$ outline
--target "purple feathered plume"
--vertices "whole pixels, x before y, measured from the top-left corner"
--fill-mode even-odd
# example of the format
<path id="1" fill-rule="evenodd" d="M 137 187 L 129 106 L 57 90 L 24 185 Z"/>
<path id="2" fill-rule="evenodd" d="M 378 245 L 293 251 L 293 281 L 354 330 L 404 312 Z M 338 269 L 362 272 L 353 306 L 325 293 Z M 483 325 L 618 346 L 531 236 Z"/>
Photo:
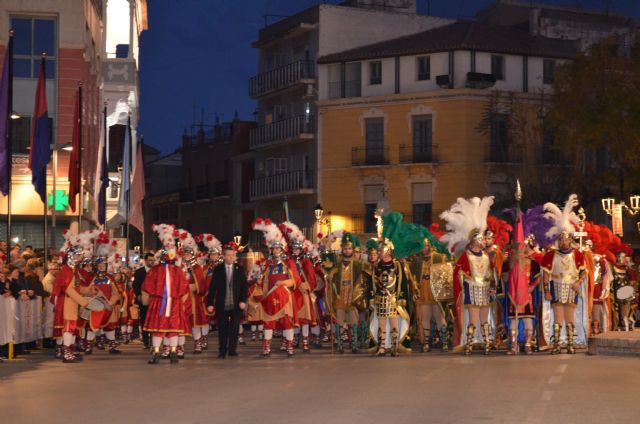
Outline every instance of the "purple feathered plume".
<path id="1" fill-rule="evenodd" d="M 554 243 L 556 238 L 549 238 L 545 235 L 553 225 L 553 221 L 544 216 L 544 209 L 542 205 L 538 205 L 529 209 L 523 213 L 522 220 L 523 218 L 523 228 L 525 237 L 530 234 L 533 234 L 538 245 L 543 247 Z M 502 213 L 509 216 L 515 221 L 515 213 L 513 209 L 505 209 Z"/>

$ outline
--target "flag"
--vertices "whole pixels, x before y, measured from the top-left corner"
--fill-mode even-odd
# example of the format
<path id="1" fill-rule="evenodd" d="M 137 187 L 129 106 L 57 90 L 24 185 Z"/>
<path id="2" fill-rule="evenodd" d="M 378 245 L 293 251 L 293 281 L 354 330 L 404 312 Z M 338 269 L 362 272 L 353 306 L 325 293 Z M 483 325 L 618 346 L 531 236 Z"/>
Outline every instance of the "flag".
<path id="1" fill-rule="evenodd" d="M 11 164 L 10 149 L 9 143 L 10 139 L 9 129 L 11 112 L 10 107 L 11 73 L 12 40 L 14 36 L 10 35 L 7 49 L 5 52 L 5 58 L 2 70 L 2 76 L 0 82 L 0 191 L 3 195 L 8 196 L 9 192 Z"/>
<path id="2" fill-rule="evenodd" d="M 76 97 L 75 108 L 73 120 L 72 147 L 70 158 L 68 171 L 69 189 L 69 205 L 72 211 L 76 212 L 76 198 L 81 189 L 81 182 L 80 159 L 81 152 L 80 139 L 80 110 L 81 106 L 80 104 L 81 88 L 79 87 Z"/>
<path id="3" fill-rule="evenodd" d="M 51 145 L 49 122 L 47 107 L 46 92 L 45 61 L 43 57 L 41 60 L 39 77 L 36 90 L 35 107 L 33 118 L 33 128 L 30 148 L 29 167 L 32 173 L 32 181 L 35 190 L 39 195 L 43 203 L 47 202 L 46 189 L 46 169 L 48 164 L 51 159 Z"/>
<path id="4" fill-rule="evenodd" d="M 516 306 L 522 307 L 528 302 L 529 298 L 528 288 L 529 284 L 527 273 L 526 260 L 524 250 L 524 235 L 523 224 L 520 211 L 517 210 L 515 234 L 513 240 L 514 252 L 511 258 L 511 264 L 509 276 L 509 297 Z"/>
<path id="5" fill-rule="evenodd" d="M 142 202 L 145 196 L 145 183 L 144 168 L 142 142 L 138 147 L 135 166 L 133 170 L 133 179 L 131 187 L 131 209 L 129 219 L 129 223 L 135 227 L 144 234 L 144 219 L 143 215 Z"/>
<path id="6" fill-rule="evenodd" d="M 105 126 L 103 129 L 104 133 L 100 145 L 98 163 L 98 168 L 99 172 L 97 174 L 98 177 L 97 182 L 97 204 L 98 222 L 101 224 L 105 224 L 106 218 L 106 192 L 109 184 L 107 155 L 106 140 L 105 140 L 108 129 L 106 126 L 106 119 L 105 120 Z M 106 118 L 106 110 L 106 108 L 104 112 Z"/>
<path id="7" fill-rule="evenodd" d="M 128 119 L 124 137 L 124 145 L 122 169 L 120 193 L 119 194 L 118 213 L 124 217 L 128 217 L 129 199 L 128 199 L 131 183 L 131 151 L 130 128 L 130 119 Z"/>

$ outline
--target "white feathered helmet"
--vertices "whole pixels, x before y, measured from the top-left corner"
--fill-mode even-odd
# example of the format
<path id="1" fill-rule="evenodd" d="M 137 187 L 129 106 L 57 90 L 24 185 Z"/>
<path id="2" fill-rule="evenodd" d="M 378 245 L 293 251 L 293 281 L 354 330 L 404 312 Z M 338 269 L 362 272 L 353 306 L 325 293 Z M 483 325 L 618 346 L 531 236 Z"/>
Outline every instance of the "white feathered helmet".
<path id="1" fill-rule="evenodd" d="M 66 240 L 60 250 L 62 258 L 66 258 L 67 262 L 71 267 L 76 265 L 74 256 L 79 253 L 82 253 L 83 259 L 87 259 L 90 261 L 93 255 L 94 246 L 94 242 L 100 233 L 98 230 L 88 230 L 78 234 L 77 231 L 77 225 L 72 225 L 69 230 L 63 231 L 63 238 Z"/>
<path id="2" fill-rule="evenodd" d="M 476 197 L 470 199 L 458 198 L 454 204 L 446 211 L 441 214 L 440 218 L 446 221 L 446 225 L 447 233 L 442 237 L 441 241 L 447 244 L 449 250 L 457 256 L 462 253 L 469 243 L 474 240 L 478 241 L 482 241 L 487 225 L 487 217 L 495 199 L 491 196 L 481 198 Z"/>
<path id="3" fill-rule="evenodd" d="M 289 221 L 285 221 L 279 225 L 279 229 L 284 236 L 288 243 L 290 251 L 297 248 L 304 250 L 305 246 L 305 242 L 306 238 L 303 233 L 297 225 Z"/>
<path id="4" fill-rule="evenodd" d="M 196 241 L 202 243 L 207 250 L 207 254 L 216 253 L 221 253 L 222 249 L 222 244 L 219 239 L 218 239 L 212 234 L 208 233 L 204 233 L 196 236 Z"/>
<path id="5" fill-rule="evenodd" d="M 172 224 L 152 224 L 151 229 L 156 232 L 159 239 L 163 246 L 163 249 L 158 251 L 156 255 L 158 260 L 162 263 L 173 262 L 177 260 L 178 256 L 175 241 L 175 239 L 179 237 L 179 233 Z"/>
<path id="6" fill-rule="evenodd" d="M 556 238 L 560 239 L 567 238 L 571 239 L 575 229 L 574 225 L 577 225 L 580 221 L 573 209 L 577 207 L 579 203 L 577 194 L 571 194 L 567 200 L 562 210 L 556 205 L 550 202 L 544 204 L 545 217 L 553 222 L 553 226 L 547 231 L 546 236 L 551 239 Z"/>
<path id="7" fill-rule="evenodd" d="M 276 224 L 273 223 L 271 219 L 257 218 L 252 224 L 252 229 L 262 232 L 265 239 L 266 244 L 270 249 L 278 247 L 282 248 L 283 250 L 287 248 L 287 244 L 285 239 L 282 233 Z"/>

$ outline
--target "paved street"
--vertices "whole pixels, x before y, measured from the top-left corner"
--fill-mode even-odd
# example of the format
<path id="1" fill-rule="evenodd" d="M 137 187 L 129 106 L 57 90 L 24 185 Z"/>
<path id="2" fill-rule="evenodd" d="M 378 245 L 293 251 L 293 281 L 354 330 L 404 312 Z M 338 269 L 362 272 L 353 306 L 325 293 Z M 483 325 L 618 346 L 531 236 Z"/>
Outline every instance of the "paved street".
<path id="1" fill-rule="evenodd" d="M 219 360 L 211 349 L 199 358 L 191 355 L 178 365 L 163 364 L 152 366 L 146 364 L 147 355 L 139 344 L 124 346 L 125 353 L 118 358 L 99 351 L 78 364 L 64 364 L 35 353 L 28 360 L 0 365 L 0 407 L 3 423 L 68 422 L 112 423 L 119 418 L 126 422 L 159 423 L 281 423 L 286 422 L 325 423 L 466 423 L 471 422 L 520 423 L 583 423 L 587 422 L 632 423 L 637 419 L 640 408 L 637 398 L 640 379 L 640 362 L 635 358 L 577 355 L 551 356 L 547 354 L 514 358 L 501 355 L 464 357 L 456 354 L 417 354 L 396 358 L 374 358 L 363 355 L 330 356 L 328 349 L 289 359 L 277 352 L 268 360 L 258 358 L 258 343 L 251 343 L 240 350 L 240 357 Z"/>

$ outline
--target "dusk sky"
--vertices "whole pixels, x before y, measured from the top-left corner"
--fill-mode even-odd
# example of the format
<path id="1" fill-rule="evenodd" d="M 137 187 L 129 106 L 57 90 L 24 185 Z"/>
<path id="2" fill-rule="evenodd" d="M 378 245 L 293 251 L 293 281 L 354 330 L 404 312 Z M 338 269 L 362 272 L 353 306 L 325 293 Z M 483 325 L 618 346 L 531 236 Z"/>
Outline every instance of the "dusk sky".
<path id="1" fill-rule="evenodd" d="M 180 146 L 182 130 L 199 120 L 203 109 L 205 124 L 213 124 L 217 112 L 222 121 L 230 121 L 236 109 L 241 119 L 252 120 L 256 103 L 248 96 L 248 79 L 257 72 L 257 51 L 250 46 L 257 38 L 258 32 L 265 24 L 265 15 L 291 15 L 321 2 L 317 0 L 179 0 L 153 0 L 148 2 L 149 29 L 142 34 L 140 51 L 141 109 L 140 132 L 145 136 L 145 142 L 158 148 L 165 154 Z M 494 0 L 431 0 L 431 15 L 452 18 L 472 18 L 478 10 L 494 2 Z M 545 0 L 547 4 L 575 6 L 603 10 L 608 2 L 611 11 L 640 18 L 640 0 Z M 418 13 L 427 14 L 427 0 L 419 0 Z M 276 22 L 281 17 L 269 17 L 268 23 Z M 323 3 L 340 3 L 336 0 Z"/>

